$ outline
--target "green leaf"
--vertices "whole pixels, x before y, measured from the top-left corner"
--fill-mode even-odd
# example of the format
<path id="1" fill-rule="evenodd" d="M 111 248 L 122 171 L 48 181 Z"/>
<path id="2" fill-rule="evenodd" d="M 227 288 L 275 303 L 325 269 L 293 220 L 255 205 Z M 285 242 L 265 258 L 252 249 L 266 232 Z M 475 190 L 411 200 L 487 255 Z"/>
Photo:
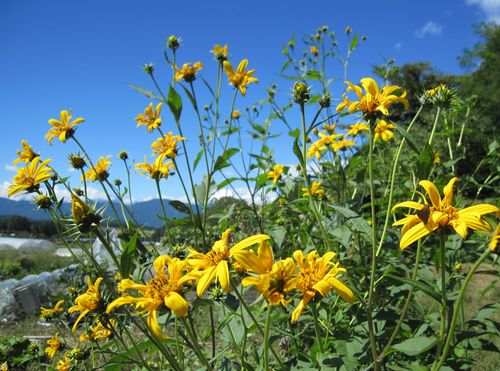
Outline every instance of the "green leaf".
<path id="1" fill-rule="evenodd" d="M 303 166 L 305 165 L 304 162 L 302 153 L 298 144 L 298 138 L 295 138 L 293 145 L 293 151 L 295 155 L 298 159 L 302 167 Z"/>
<path id="2" fill-rule="evenodd" d="M 140 93 L 152 99 L 156 99 L 162 101 L 164 100 L 151 91 L 137 86 L 129 83 L 128 86 Z"/>
<path id="3" fill-rule="evenodd" d="M 135 232 L 131 238 L 124 244 L 122 253 L 120 259 L 120 273 L 122 277 L 127 277 L 129 276 L 132 265 L 133 258 L 135 254 L 137 248 L 138 238 L 138 232 Z"/>
<path id="4" fill-rule="evenodd" d="M 190 214 L 190 210 L 188 206 L 184 203 L 180 201 L 176 200 L 170 200 L 169 203 L 174 209 L 181 212 L 186 214 Z"/>
<path id="5" fill-rule="evenodd" d="M 404 341 L 391 347 L 392 350 L 403 353 L 410 356 L 415 356 L 419 354 L 423 353 L 433 348 L 438 341 L 437 337 L 434 336 L 430 337 L 420 336 L 422 337 L 411 338 Z"/>
<path id="6" fill-rule="evenodd" d="M 353 52 L 355 50 L 359 43 L 359 38 L 357 34 L 353 36 L 353 39 L 349 47 L 349 54 Z"/>
<path id="7" fill-rule="evenodd" d="M 395 126 L 400 135 L 405 139 L 409 146 L 415 153 L 419 155 L 420 153 L 420 152 L 409 136 L 405 129 L 403 128 L 398 124 L 393 123 Z"/>
<path id="8" fill-rule="evenodd" d="M 239 180 L 239 178 L 235 177 L 231 177 L 233 178 L 228 178 L 223 181 L 217 185 L 217 190 L 219 190 L 223 188 L 228 185 L 237 180 Z"/>
<path id="9" fill-rule="evenodd" d="M 427 179 L 429 175 L 433 165 L 434 159 L 434 152 L 431 146 L 427 142 L 423 149 L 420 153 L 420 155 L 417 161 L 416 172 L 417 176 L 419 180 L 423 180 Z"/>
<path id="10" fill-rule="evenodd" d="M 202 148 L 198 153 L 194 161 L 193 167 L 193 171 L 195 170 L 203 154 L 204 150 Z"/>
<path id="11" fill-rule="evenodd" d="M 215 93 L 209 83 L 203 78 L 201 78 L 203 82 L 206 86 L 213 98 L 216 99 Z"/>
<path id="12" fill-rule="evenodd" d="M 168 96 L 168 104 L 172 113 L 174 116 L 176 122 L 179 122 L 181 114 L 182 108 L 182 101 L 181 97 L 174 88 L 173 86 L 170 86 Z"/>
<path id="13" fill-rule="evenodd" d="M 432 298 L 436 300 L 440 305 L 441 303 L 441 297 L 439 293 L 426 283 L 421 281 L 416 281 L 406 277 L 397 276 L 392 274 L 386 274 L 386 276 L 398 281 L 401 282 L 408 284 L 420 290 L 428 295 Z"/>
<path id="14" fill-rule="evenodd" d="M 233 155 L 239 152 L 240 152 L 240 150 L 236 148 L 229 148 L 224 151 L 217 159 L 214 166 L 214 172 L 218 171 L 229 166 L 231 165 L 228 161 Z"/>
<path id="15" fill-rule="evenodd" d="M 276 226 L 269 230 L 268 233 L 272 238 L 275 243 L 281 248 L 282 245 L 285 238 L 286 232 L 285 228 L 281 226 Z"/>
<path id="16" fill-rule="evenodd" d="M 371 228 L 366 221 L 355 212 L 351 209 L 333 204 L 328 205 L 341 214 L 348 219 L 348 220 L 353 226 L 356 230 L 365 234 L 369 237 L 371 236 L 372 232 Z"/>
<path id="17" fill-rule="evenodd" d="M 321 80 L 322 76 L 320 72 L 315 70 L 307 70 L 306 74 L 306 78 L 309 80 Z"/>

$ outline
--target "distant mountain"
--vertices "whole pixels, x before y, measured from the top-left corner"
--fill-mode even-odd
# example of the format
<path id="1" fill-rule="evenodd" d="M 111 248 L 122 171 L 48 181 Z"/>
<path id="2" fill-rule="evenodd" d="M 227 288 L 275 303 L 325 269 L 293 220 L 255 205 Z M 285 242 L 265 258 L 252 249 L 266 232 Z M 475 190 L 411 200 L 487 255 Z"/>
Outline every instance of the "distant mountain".
<path id="1" fill-rule="evenodd" d="M 37 220 L 51 220 L 50 215 L 44 210 L 38 210 L 32 201 L 21 200 L 17 201 L 0 197 L 0 216 L 9 216 L 16 215 L 23 216 L 30 219 Z M 134 203 L 132 206 L 133 213 L 136 219 L 139 224 L 154 227 L 159 227 L 163 224 L 159 216 L 163 215 L 159 198 L 154 200 Z M 183 218 L 187 216 L 170 205 L 169 200 L 163 200 L 168 218 Z M 69 215 L 71 211 L 71 204 L 65 201 L 62 206 L 62 210 L 65 215 Z M 112 209 L 108 206 L 104 213 L 104 217 L 115 217 Z M 114 203 L 116 209 L 121 215 L 120 203 Z M 102 202 L 98 202 L 97 207 L 98 209 L 105 204 Z"/>

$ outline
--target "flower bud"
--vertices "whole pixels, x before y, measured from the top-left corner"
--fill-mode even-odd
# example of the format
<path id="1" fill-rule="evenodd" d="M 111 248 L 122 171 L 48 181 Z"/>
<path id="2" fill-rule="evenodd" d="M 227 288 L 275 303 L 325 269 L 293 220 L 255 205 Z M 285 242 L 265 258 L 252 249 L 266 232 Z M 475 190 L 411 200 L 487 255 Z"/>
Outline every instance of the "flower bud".
<path id="1" fill-rule="evenodd" d="M 76 195 L 72 194 L 72 218 L 75 222 L 80 232 L 84 233 L 89 232 L 93 229 L 96 228 L 101 220 L 101 216 L 98 214 L 88 205 Z"/>
<path id="2" fill-rule="evenodd" d="M 179 40 L 175 35 L 172 35 L 167 39 L 167 43 L 168 47 L 174 51 L 179 48 L 180 44 Z"/>
<path id="3" fill-rule="evenodd" d="M 310 97 L 309 88 L 305 83 L 301 82 L 296 82 L 294 85 L 293 90 L 293 94 L 294 102 L 299 104 L 303 104 L 309 101 Z"/>
<path id="4" fill-rule="evenodd" d="M 331 103 L 331 96 L 328 92 L 320 97 L 319 102 L 321 108 L 326 108 L 330 107 Z"/>
<path id="5" fill-rule="evenodd" d="M 79 154 L 69 154 L 68 157 L 71 167 L 77 170 L 84 168 L 86 165 L 86 163 L 83 157 Z"/>
<path id="6" fill-rule="evenodd" d="M 118 157 L 122 160 L 127 160 L 128 158 L 128 153 L 125 151 L 120 151 L 118 156 L 120 156 Z"/>
<path id="7" fill-rule="evenodd" d="M 123 182 L 119 179 L 115 179 L 114 182 L 115 186 L 120 187 L 122 183 Z"/>
<path id="8" fill-rule="evenodd" d="M 144 64 L 143 69 L 146 74 L 152 75 L 154 71 L 154 67 L 152 63 L 148 64 Z"/>
<path id="9" fill-rule="evenodd" d="M 52 201 L 50 197 L 42 194 L 37 197 L 35 201 L 36 204 L 39 209 L 49 209 L 52 205 Z"/>

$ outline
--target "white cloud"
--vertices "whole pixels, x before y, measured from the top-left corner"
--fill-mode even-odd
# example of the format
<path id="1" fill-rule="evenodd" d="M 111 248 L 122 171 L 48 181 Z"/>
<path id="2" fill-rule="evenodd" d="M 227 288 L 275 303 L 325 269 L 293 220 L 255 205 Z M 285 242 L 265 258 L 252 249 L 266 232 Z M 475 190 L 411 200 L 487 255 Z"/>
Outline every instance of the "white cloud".
<path id="1" fill-rule="evenodd" d="M 106 195 L 102 190 L 91 187 L 88 187 L 87 191 L 90 199 L 95 200 L 106 200 Z M 58 185 L 54 188 L 58 199 L 64 198 L 65 202 L 71 202 L 71 197 L 70 192 L 64 187 Z M 11 183 L 10 181 L 5 181 L 0 184 L 0 197 L 8 198 L 7 191 Z M 36 194 L 17 194 L 11 199 L 16 200 L 34 200 Z"/>
<path id="2" fill-rule="evenodd" d="M 400 51 L 402 47 L 402 43 L 398 42 L 394 45 L 394 50 L 399 51 Z"/>
<path id="3" fill-rule="evenodd" d="M 427 36 L 431 36 L 440 35 L 442 32 L 443 27 L 440 25 L 432 21 L 428 21 L 424 26 L 415 31 L 415 35 L 419 38 L 423 38 Z"/>
<path id="4" fill-rule="evenodd" d="M 16 166 L 10 164 L 6 164 L 4 167 L 5 170 L 9 172 L 17 173 L 18 169 Z"/>
<path id="5" fill-rule="evenodd" d="M 493 22 L 500 25 L 500 0 L 466 0 L 466 3 L 471 6 L 477 5 L 484 12 L 486 16 L 487 21 Z"/>

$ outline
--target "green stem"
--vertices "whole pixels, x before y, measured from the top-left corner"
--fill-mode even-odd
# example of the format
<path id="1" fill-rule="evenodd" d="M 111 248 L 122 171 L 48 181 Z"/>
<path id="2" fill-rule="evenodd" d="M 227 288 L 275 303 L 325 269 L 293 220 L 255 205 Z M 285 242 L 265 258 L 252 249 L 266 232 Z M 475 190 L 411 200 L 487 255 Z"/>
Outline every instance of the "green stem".
<path id="1" fill-rule="evenodd" d="M 167 234 L 168 241 L 171 246 L 172 244 L 171 236 L 170 234 L 170 230 L 168 226 L 168 220 L 164 204 L 163 200 L 159 183 L 159 179 L 155 179 L 155 182 L 157 190 L 164 219 L 165 219 L 165 226 Z"/>
<path id="2" fill-rule="evenodd" d="M 388 342 L 381 353 L 378 359 L 378 362 L 382 362 L 382 361 L 387 355 L 390 346 L 391 346 L 397 335 L 404 319 L 409 308 L 409 305 L 412 298 L 414 288 L 415 287 L 411 286 L 404 305 L 400 316 L 398 321 L 392 333 Z M 415 264 L 412 274 L 412 280 L 415 280 L 417 275 L 418 270 L 421 251 L 421 244 L 422 246 L 421 240 L 418 241 L 417 250 Z"/>
<path id="3" fill-rule="evenodd" d="M 481 256 L 471 268 L 468 273 L 463 284 L 458 296 L 457 300 L 455 301 L 453 313 L 449 329 L 443 351 L 439 360 L 439 361 L 432 370 L 434 371 L 440 369 L 444 363 L 448 354 L 454 334 L 455 329 L 461 306 L 462 306 L 464 295 L 467 288 L 475 272 L 483 262 L 487 258 L 491 252 L 487 248 Z"/>
<path id="4" fill-rule="evenodd" d="M 268 370 L 269 361 L 268 357 L 269 343 L 270 323 L 271 315 L 271 311 L 272 307 L 268 302 L 268 311 L 266 321 L 264 337 L 264 351 L 263 360 L 264 370 Z"/>
<path id="5" fill-rule="evenodd" d="M 403 137 L 395 155 L 393 161 L 393 165 L 391 173 L 390 184 L 390 188 L 388 200 L 387 207 L 386 215 L 382 232 L 376 254 L 378 256 L 382 248 L 385 237 L 388 227 L 391 214 L 392 203 L 395 181 L 397 170 L 397 166 L 399 162 L 399 159 L 403 146 L 407 140 Z M 410 123 L 405 133 L 408 134 L 413 125 L 416 121 L 417 118 L 423 110 L 423 106 L 420 107 Z"/>
<path id="6" fill-rule="evenodd" d="M 374 119 L 370 119 L 369 124 L 370 128 L 369 157 L 368 167 L 370 191 L 371 217 L 372 234 L 371 238 L 372 246 L 372 255 L 370 279 L 370 284 L 368 294 L 368 299 L 366 308 L 371 351 L 375 371 L 379 371 L 380 367 L 378 360 L 375 335 L 374 326 L 374 322 L 372 317 L 373 311 L 373 300 L 375 284 L 375 274 L 377 263 L 377 232 L 376 225 L 377 227 L 375 204 L 375 192 L 373 172 L 374 133 L 375 127 Z"/>
<path id="7" fill-rule="evenodd" d="M 433 140 L 434 135 L 437 127 L 437 125 L 441 111 L 441 107 L 438 106 L 436 113 L 436 114 L 432 129 L 429 139 L 428 144 L 431 145 Z"/>
<path id="8" fill-rule="evenodd" d="M 131 211 L 133 207 L 132 198 L 131 187 L 131 183 L 130 170 L 128 164 L 127 166 L 127 161 L 125 158 L 124 163 L 127 174 L 127 183 L 129 198 L 130 206 Z"/>
<path id="9" fill-rule="evenodd" d="M 184 326 L 185 329 L 190 341 L 190 343 L 193 349 L 197 355 L 201 363 L 209 370 L 213 369 L 212 368 L 209 362 L 206 358 L 197 341 L 191 329 L 189 324 L 184 317 L 181 317 L 181 321 L 183 322 Z"/>
<path id="10" fill-rule="evenodd" d="M 319 348 L 320 353 L 324 353 L 324 349 L 319 325 L 317 307 L 316 308 L 316 303 L 310 303 L 310 307 L 312 312 L 315 332 Z"/>
<path id="11" fill-rule="evenodd" d="M 441 281 L 441 300 L 442 300 L 440 312 L 441 319 L 440 322 L 440 327 L 439 342 L 436 355 L 436 360 L 437 362 L 437 357 L 441 352 L 445 340 L 447 321 L 447 304 L 446 281 L 446 259 L 445 244 L 447 236 L 443 234 L 440 237 L 440 255 L 441 265 L 440 269 Z"/>

